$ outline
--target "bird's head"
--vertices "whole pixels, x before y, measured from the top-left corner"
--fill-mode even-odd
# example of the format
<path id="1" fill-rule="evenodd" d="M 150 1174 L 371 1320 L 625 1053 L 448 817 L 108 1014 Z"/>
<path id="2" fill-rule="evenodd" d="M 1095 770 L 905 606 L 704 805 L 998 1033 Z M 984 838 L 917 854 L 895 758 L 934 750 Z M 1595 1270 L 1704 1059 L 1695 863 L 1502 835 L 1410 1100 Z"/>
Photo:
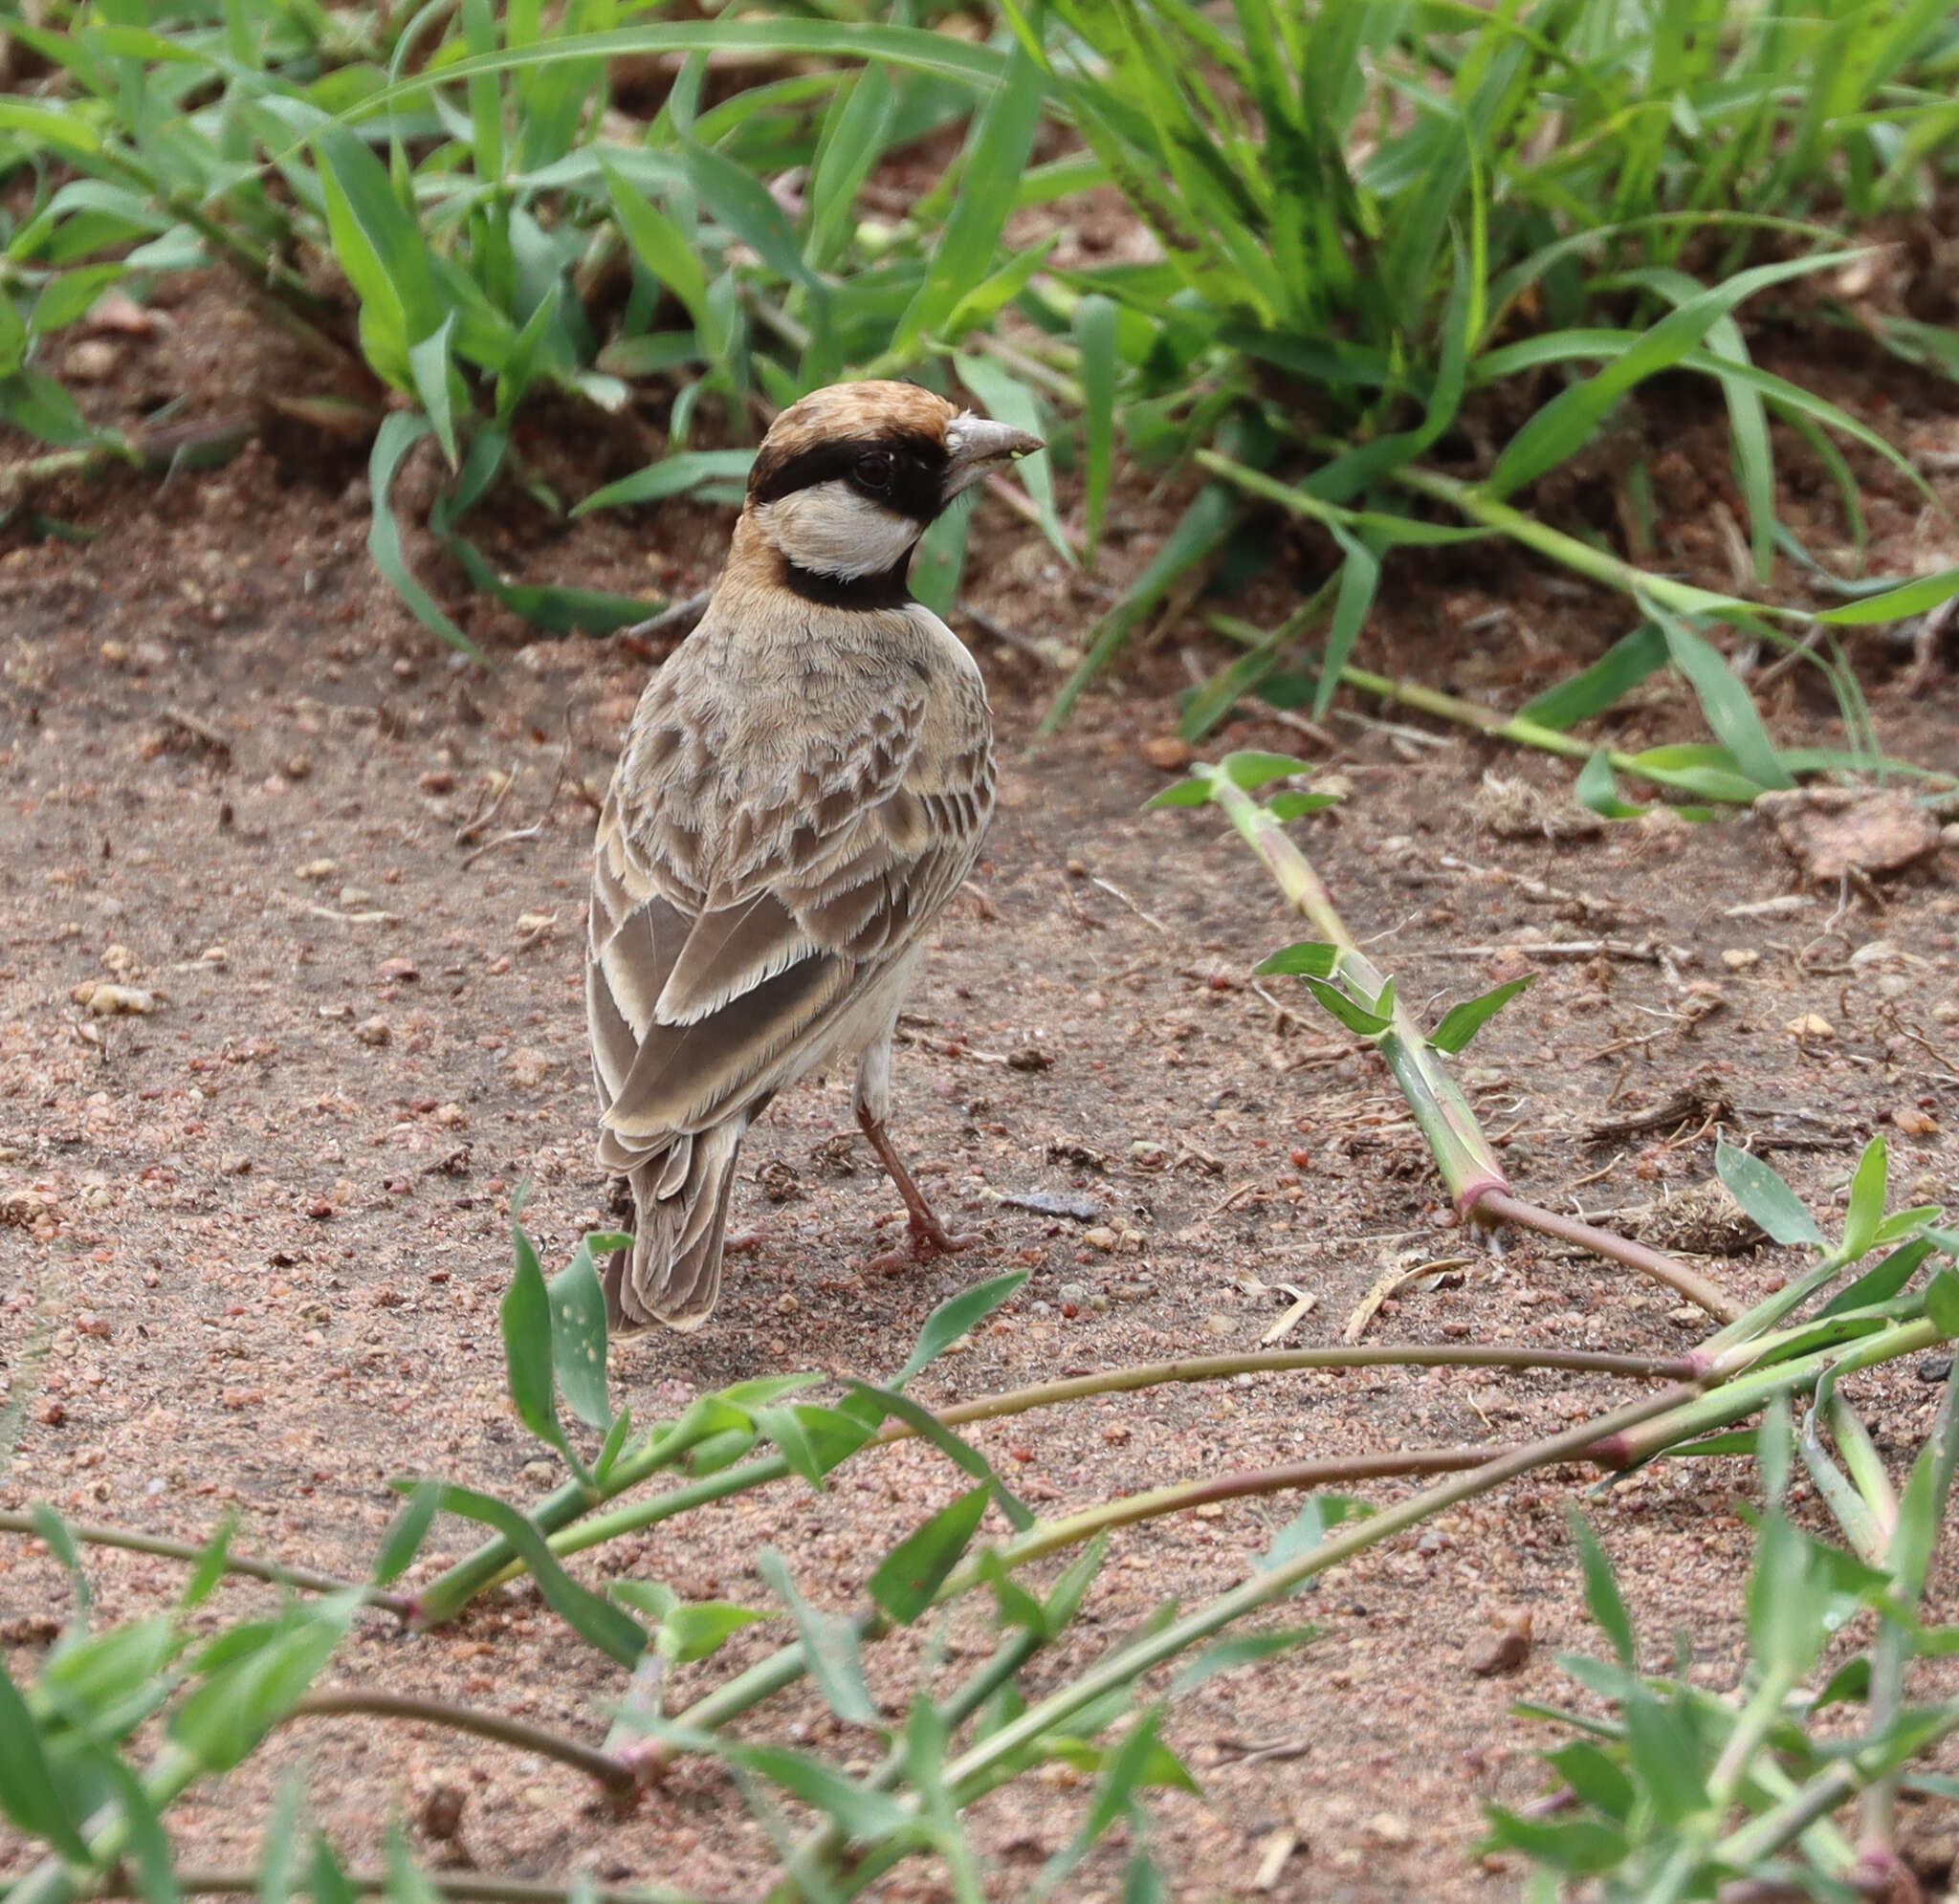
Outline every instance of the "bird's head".
<path id="1" fill-rule="evenodd" d="M 913 549 L 926 529 L 955 498 L 992 469 L 1046 447 L 1040 438 L 1013 427 L 972 415 L 928 390 L 906 383 L 870 381 L 828 386 L 803 398 L 777 417 L 758 452 L 748 483 L 747 513 L 763 538 L 787 563 L 792 580 L 808 577 L 812 586 L 844 591 L 884 577 L 901 580 Z"/>

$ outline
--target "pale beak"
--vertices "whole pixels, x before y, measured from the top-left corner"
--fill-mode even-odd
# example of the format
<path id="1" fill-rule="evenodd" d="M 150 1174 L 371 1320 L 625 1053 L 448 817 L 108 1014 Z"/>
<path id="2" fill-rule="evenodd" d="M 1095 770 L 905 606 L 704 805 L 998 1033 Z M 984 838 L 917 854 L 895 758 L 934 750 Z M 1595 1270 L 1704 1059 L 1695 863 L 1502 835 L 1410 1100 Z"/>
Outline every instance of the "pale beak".
<path id="1" fill-rule="evenodd" d="M 1046 449 L 1043 439 L 1003 423 L 963 414 L 947 424 L 946 440 L 950 458 L 942 492 L 943 500 L 949 502 L 996 466 Z"/>

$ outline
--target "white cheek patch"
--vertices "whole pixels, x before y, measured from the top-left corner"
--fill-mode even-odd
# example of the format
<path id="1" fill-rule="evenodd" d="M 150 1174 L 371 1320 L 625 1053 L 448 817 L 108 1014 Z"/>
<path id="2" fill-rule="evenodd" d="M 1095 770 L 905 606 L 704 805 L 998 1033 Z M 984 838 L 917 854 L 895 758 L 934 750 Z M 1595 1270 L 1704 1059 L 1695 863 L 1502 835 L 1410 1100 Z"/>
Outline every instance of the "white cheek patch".
<path id="1" fill-rule="evenodd" d="M 812 485 L 754 510 L 755 519 L 769 542 L 798 568 L 847 581 L 889 571 L 905 558 L 922 533 L 922 524 L 873 503 L 839 480 Z"/>

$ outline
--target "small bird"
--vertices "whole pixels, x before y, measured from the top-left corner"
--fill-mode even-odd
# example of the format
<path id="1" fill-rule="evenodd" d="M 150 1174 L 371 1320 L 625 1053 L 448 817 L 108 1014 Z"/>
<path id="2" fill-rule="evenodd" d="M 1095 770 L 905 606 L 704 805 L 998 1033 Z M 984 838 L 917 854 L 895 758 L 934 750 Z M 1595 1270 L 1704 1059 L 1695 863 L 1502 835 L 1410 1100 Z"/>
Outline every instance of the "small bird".
<path id="1" fill-rule="evenodd" d="M 971 414 L 911 383 L 871 381 L 822 388 L 781 413 L 758 451 L 725 566 L 700 624 L 656 672 L 637 705 L 596 831 L 586 964 L 587 1015 L 600 1115 L 599 1163 L 627 1178 L 636 1210 L 634 1243 L 610 1260 L 604 1280 L 613 1324 L 698 1329 L 718 1301 L 731 1183 L 746 1130 L 778 1092 L 811 1071 L 856 1058 L 855 1115 L 908 1207 L 913 1253 L 921 1259 L 961 1247 L 927 1204 L 886 1134 L 894 1020 L 927 932 L 973 867 L 992 810 L 995 777 L 989 707 L 980 671 L 961 642 L 907 590 L 911 554 L 927 526 L 987 471 L 1046 447 L 1033 434 Z"/>

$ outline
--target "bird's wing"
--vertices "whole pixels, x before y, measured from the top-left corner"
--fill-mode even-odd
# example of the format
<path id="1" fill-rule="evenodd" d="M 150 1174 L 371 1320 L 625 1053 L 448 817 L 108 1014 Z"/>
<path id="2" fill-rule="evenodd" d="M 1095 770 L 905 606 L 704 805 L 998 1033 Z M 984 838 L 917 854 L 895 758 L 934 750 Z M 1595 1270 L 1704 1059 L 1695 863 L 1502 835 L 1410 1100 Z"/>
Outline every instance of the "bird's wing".
<path id="1" fill-rule="evenodd" d="M 895 692 L 847 742 L 812 741 L 799 764 L 759 790 L 741 787 L 739 774 L 683 745 L 623 811 L 617 779 L 598 827 L 588 946 L 586 1002 L 609 1149 L 641 1150 L 676 1132 L 701 1130 L 737 1104 L 791 1081 L 839 1020 L 906 952 L 971 870 L 991 806 L 993 768 L 982 719 L 969 747 L 942 746 L 925 692 Z M 716 801 L 725 825 L 704 821 L 704 806 Z"/>

